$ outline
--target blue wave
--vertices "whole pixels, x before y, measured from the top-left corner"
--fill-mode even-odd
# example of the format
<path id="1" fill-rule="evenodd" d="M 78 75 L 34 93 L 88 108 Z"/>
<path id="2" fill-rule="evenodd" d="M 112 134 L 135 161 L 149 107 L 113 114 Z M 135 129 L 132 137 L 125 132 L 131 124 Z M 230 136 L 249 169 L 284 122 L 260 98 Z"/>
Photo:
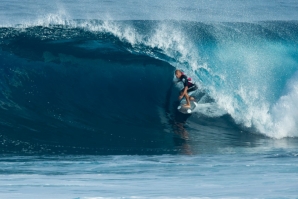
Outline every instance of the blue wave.
<path id="1" fill-rule="evenodd" d="M 62 152 L 77 153 L 97 153 L 110 154 L 133 153 L 143 154 L 176 153 L 182 150 L 188 151 L 185 146 L 190 143 L 190 132 L 200 137 L 200 129 L 206 125 L 211 133 L 207 136 L 218 145 L 225 139 L 225 144 L 231 143 L 230 132 L 233 132 L 233 138 L 239 143 L 256 140 L 252 132 L 275 138 L 297 137 L 298 128 L 296 100 L 297 92 L 295 85 L 297 81 L 298 53 L 298 23 L 294 21 L 260 22 L 256 23 L 206 23 L 175 21 L 116 21 L 74 20 L 56 24 L 49 24 L 0 28 L 1 47 L 0 113 L 2 148 L 3 152 L 54 153 Z M 176 108 L 179 87 L 173 84 L 173 73 L 176 68 L 182 69 L 196 80 L 200 90 L 197 96 L 199 103 L 198 112 L 190 117 L 177 113 Z M 215 132 L 219 130 L 226 136 L 217 142 Z M 244 138 L 238 132 L 244 130 L 248 136 Z M 283 113 L 285 117 L 281 118 L 279 113 Z"/>

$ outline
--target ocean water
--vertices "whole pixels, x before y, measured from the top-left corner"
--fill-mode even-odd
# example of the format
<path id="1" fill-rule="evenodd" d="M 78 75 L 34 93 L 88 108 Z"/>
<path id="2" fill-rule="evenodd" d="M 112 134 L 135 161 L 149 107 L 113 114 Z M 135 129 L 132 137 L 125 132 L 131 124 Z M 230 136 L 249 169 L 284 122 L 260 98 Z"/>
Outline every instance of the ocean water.
<path id="1" fill-rule="evenodd" d="M 87 0 L 78 2 L 71 0 L 41 1 L 13 1 L 1 0 L 0 15 L 0 109 L 0 198 L 298 198 L 298 190 L 298 4 L 297 0 L 279 1 L 236 1 L 232 0 L 214 1 L 207 0 L 193 1 L 103 1 Z M 199 105 L 191 116 L 177 111 L 178 95 L 182 85 L 175 83 L 174 73 L 175 69 L 181 69 L 196 82 L 198 89 L 194 96 Z"/>

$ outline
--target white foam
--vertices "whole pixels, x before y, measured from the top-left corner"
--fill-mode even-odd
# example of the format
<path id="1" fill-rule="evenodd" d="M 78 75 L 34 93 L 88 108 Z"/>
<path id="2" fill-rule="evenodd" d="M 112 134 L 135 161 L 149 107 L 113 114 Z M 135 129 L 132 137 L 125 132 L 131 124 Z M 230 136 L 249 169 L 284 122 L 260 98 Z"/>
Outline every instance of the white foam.
<path id="1" fill-rule="evenodd" d="M 244 100 L 245 108 L 246 112 L 243 112 L 243 105 L 239 104 L 239 102 L 229 95 L 222 95 L 218 98 L 217 103 L 220 107 L 224 107 L 225 110 L 235 119 L 236 123 L 241 124 L 247 127 L 253 127 L 257 129 L 257 131 L 267 136 L 278 139 L 286 137 L 298 137 L 298 72 L 288 81 L 288 82 L 284 93 L 275 104 L 271 107 L 269 103 L 261 100 L 257 103 L 253 99 L 257 99 L 262 94 L 257 94 L 255 98 L 252 97 L 252 95 L 244 96 L 248 93 L 241 95 L 244 99 L 252 99 L 250 102 Z"/>
<path id="2" fill-rule="evenodd" d="M 227 113 L 225 112 L 227 111 L 222 110 L 216 103 L 202 103 L 204 104 L 198 103 L 197 107 L 192 111 L 195 112 L 200 113 L 209 117 L 219 117 Z"/>
<path id="3" fill-rule="evenodd" d="M 280 137 L 297 137 L 298 135 L 298 72 L 296 72 L 296 73 L 289 81 L 287 85 L 285 90 L 285 94 L 282 96 L 280 98 L 274 106 L 273 105 L 272 112 L 272 119 L 274 124 L 273 127 L 275 132 L 275 136 Z"/>

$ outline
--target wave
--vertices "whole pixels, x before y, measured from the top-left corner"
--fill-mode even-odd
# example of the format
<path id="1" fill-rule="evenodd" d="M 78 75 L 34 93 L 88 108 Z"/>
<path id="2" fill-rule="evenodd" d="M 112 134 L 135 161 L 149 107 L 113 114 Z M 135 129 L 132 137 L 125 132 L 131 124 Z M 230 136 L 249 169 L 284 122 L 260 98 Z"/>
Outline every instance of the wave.
<path id="1" fill-rule="evenodd" d="M 116 145 L 125 140 L 128 147 L 132 146 L 165 147 L 165 140 L 160 138 L 160 131 L 173 131 L 168 126 L 170 116 L 174 111 L 179 86 L 172 86 L 173 72 L 176 68 L 182 69 L 195 80 L 199 87 L 197 117 L 220 118 L 228 113 L 236 124 L 247 130 L 275 138 L 298 137 L 297 105 L 297 65 L 298 21 L 282 21 L 247 23 L 206 23 L 179 21 L 109 21 L 87 20 L 51 20 L 38 23 L 0 28 L 1 50 L 1 92 L 0 96 L 1 120 L 2 129 L 8 133 L 2 135 L 13 137 L 11 132 L 21 131 L 22 135 L 15 133 L 16 137 L 24 139 L 33 134 L 37 141 L 49 139 L 51 143 L 60 143 L 62 138 L 66 143 L 73 143 L 74 138 L 78 142 L 87 130 L 92 136 L 84 140 L 84 146 L 109 144 Z M 107 136 L 111 132 L 122 132 L 111 135 Z M 137 131 L 145 132 L 138 136 Z M 58 137 L 63 131 L 63 138 Z M 167 141 L 169 148 L 173 145 Z M 100 136 L 94 132 L 102 132 Z M 121 129 L 126 129 L 124 134 Z M 138 140 L 137 145 L 134 140 Z"/>

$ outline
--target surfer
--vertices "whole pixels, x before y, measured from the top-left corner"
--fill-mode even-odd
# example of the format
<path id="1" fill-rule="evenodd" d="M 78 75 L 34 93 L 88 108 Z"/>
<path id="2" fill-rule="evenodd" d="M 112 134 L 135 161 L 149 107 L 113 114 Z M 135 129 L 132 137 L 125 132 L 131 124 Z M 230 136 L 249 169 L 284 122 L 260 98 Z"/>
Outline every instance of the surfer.
<path id="1" fill-rule="evenodd" d="M 180 70 L 176 70 L 175 73 L 175 75 L 178 80 L 177 82 L 181 82 L 180 81 L 183 83 L 184 87 L 180 92 L 179 99 L 180 101 L 184 96 L 186 100 L 186 105 L 185 103 L 184 107 L 189 108 L 191 107 L 190 102 L 190 100 L 194 101 L 194 98 L 190 96 L 189 95 L 188 93 L 196 90 L 197 88 L 197 86 L 193 83 L 191 82 L 191 78 L 189 78 Z"/>

